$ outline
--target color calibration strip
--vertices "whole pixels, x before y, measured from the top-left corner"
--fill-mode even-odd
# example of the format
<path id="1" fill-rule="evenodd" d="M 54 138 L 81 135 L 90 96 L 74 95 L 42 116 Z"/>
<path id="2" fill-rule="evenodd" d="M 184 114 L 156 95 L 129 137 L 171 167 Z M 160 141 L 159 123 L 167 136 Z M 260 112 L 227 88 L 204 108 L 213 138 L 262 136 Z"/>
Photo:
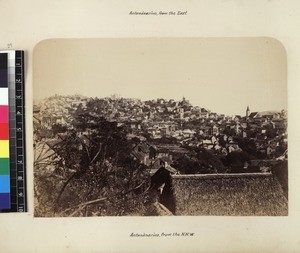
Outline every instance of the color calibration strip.
<path id="1" fill-rule="evenodd" d="M 11 205 L 10 182 L 10 169 L 9 146 L 9 103 L 8 74 L 8 55 L 9 54 L 5 53 L 0 55 L 0 209 L 10 209 Z"/>
<path id="2" fill-rule="evenodd" d="M 0 131 L 1 135 L 0 140 L 0 177 L 3 176 L 0 182 L 0 212 L 26 212 L 26 201 L 25 148 L 25 126 L 24 79 L 24 51 L 0 51 L 1 66 L 0 87 Z"/>

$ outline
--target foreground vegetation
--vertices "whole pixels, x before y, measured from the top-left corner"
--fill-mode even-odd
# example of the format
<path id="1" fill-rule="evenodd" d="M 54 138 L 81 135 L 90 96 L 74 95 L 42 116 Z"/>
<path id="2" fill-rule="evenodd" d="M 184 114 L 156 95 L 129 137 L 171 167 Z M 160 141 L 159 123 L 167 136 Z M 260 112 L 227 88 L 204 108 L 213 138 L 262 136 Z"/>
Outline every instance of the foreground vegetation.
<path id="1" fill-rule="evenodd" d="M 79 113 L 74 116 L 73 129 L 69 129 L 52 140 L 44 136 L 40 125 L 35 126 L 35 183 L 34 187 L 35 193 L 35 216 L 91 216 L 112 215 L 116 216 L 123 215 L 143 215 L 147 210 L 148 199 L 146 192 L 149 182 L 149 171 L 141 164 L 133 160 L 130 155 L 131 149 L 131 144 L 126 138 L 126 131 L 115 123 L 108 122 L 104 118 L 92 116 L 91 113 Z"/>

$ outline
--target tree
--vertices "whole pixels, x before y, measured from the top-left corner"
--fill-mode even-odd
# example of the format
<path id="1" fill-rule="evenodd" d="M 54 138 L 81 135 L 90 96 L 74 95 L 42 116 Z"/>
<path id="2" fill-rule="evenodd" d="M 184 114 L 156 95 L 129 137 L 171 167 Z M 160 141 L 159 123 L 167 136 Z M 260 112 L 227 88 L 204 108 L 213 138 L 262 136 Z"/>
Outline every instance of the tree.
<path id="1" fill-rule="evenodd" d="M 147 189 L 149 181 L 149 174 L 146 168 L 132 159 L 130 154 L 132 147 L 132 143 L 125 138 L 127 133 L 123 127 L 118 127 L 116 122 L 109 122 L 104 118 L 96 114 L 91 102 L 87 109 L 74 112 L 73 116 L 72 129 L 67 131 L 63 134 L 57 136 L 59 141 L 52 148 L 58 161 L 54 164 L 56 177 L 50 177 L 45 181 L 52 182 L 48 194 L 53 196 L 50 200 L 54 207 L 55 216 L 113 215 L 124 215 L 137 213 L 142 214 L 144 209 L 145 189 Z M 100 101 L 95 101 L 96 104 Z M 45 168 L 48 169 L 50 165 Z"/>
<path id="2" fill-rule="evenodd" d="M 233 151 L 227 155 L 224 160 L 224 164 L 230 168 L 231 170 L 231 172 L 237 172 L 235 173 L 244 172 L 249 172 L 249 168 L 244 166 L 247 164 L 249 165 L 251 164 L 251 160 L 255 159 L 255 157 L 251 155 L 244 151 Z"/>
<path id="3" fill-rule="evenodd" d="M 253 157 L 250 159 L 255 159 L 255 158 L 257 155 L 258 150 L 257 149 L 256 144 L 254 140 L 255 139 L 240 138 L 242 137 L 235 136 L 234 139 L 238 144 L 239 147 L 248 154 Z"/>
<path id="4" fill-rule="evenodd" d="M 178 157 L 174 163 L 174 167 L 184 174 L 201 174 L 220 173 L 224 172 L 225 168 L 223 164 L 219 158 L 215 155 L 203 148 L 188 148 L 191 149 L 190 155 L 182 155 Z"/>
<path id="5" fill-rule="evenodd" d="M 63 125 L 59 124 L 55 124 L 53 125 L 52 126 L 52 132 L 54 136 L 57 134 L 61 133 L 65 133 L 67 131 L 67 127 Z"/>

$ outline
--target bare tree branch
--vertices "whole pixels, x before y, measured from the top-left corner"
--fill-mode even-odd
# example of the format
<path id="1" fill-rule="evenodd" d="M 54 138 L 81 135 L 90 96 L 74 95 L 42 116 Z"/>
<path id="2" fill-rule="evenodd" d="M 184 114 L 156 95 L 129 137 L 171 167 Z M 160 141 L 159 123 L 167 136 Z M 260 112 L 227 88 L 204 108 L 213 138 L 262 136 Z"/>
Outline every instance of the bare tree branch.
<path id="1" fill-rule="evenodd" d="M 94 204 L 98 204 L 106 200 L 108 200 L 111 198 L 107 197 L 103 197 L 105 198 L 101 198 L 89 201 L 82 203 L 76 207 L 79 208 L 73 212 L 69 215 L 69 217 L 73 217 L 74 216 L 86 207 L 86 206 Z M 122 196 L 127 195 L 127 194 L 140 188 L 146 181 L 146 180 L 134 188 L 129 190 L 124 193 L 120 193 Z M 68 210 L 70 210 L 69 208 Z"/>
<path id="2" fill-rule="evenodd" d="M 75 215 L 87 206 L 93 204 L 97 204 L 104 201 L 108 199 L 108 197 L 104 197 L 106 198 L 102 198 L 86 202 L 79 205 L 78 204 L 78 209 L 74 211 L 74 212 L 69 215 L 71 217 L 75 216 Z"/>
<path id="3" fill-rule="evenodd" d="M 41 159 L 34 162 L 34 166 L 38 165 L 38 164 L 47 159 L 55 155 L 56 155 L 56 153 L 52 153 L 54 154 L 51 154 L 43 158 L 41 158 Z"/>
<path id="4" fill-rule="evenodd" d="M 43 144 L 41 148 L 41 150 L 39 154 L 36 158 L 37 161 L 41 156 L 44 150 L 44 148 L 46 144 L 46 142 L 43 142 Z M 35 150 L 37 150 L 36 148 Z"/>
<path id="5" fill-rule="evenodd" d="M 102 143 L 100 143 L 98 152 L 96 154 L 92 160 L 91 160 L 90 164 L 92 164 L 99 155 L 101 151 L 102 147 Z"/>

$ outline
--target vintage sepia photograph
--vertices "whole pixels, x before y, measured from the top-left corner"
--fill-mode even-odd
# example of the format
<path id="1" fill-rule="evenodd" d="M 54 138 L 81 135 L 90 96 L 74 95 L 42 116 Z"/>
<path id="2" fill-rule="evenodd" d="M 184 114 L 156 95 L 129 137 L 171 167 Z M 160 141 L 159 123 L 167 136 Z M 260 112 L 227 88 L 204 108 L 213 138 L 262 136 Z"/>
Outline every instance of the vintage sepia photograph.
<path id="1" fill-rule="evenodd" d="M 251 38 L 156 38 L 76 39 L 54 39 L 42 41 L 35 47 L 33 61 L 33 100 L 34 174 L 34 216 L 39 217 L 139 216 L 288 216 L 288 206 L 287 65 L 286 52 L 281 43 L 275 39 L 266 37 Z"/>

